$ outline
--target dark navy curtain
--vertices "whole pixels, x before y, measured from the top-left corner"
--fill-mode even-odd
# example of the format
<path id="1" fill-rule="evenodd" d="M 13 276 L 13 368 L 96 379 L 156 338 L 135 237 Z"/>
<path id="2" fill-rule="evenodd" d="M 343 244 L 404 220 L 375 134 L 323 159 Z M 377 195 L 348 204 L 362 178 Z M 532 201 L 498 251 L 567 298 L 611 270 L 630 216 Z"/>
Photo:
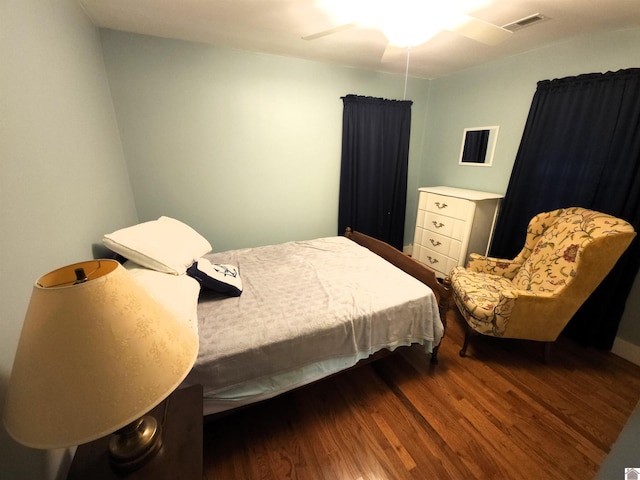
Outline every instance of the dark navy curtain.
<path id="1" fill-rule="evenodd" d="M 338 234 L 343 234 L 347 226 L 384 241 L 401 250 L 403 246 L 406 201 L 408 158 L 412 102 L 351 95 L 344 96 L 341 172 L 340 180 Z"/>
<path id="2" fill-rule="evenodd" d="M 523 247 L 528 221 L 537 213 L 570 206 L 582 206 L 614 215 L 633 223 L 637 232 L 640 226 L 640 69 L 628 69 L 615 72 L 590 74 L 538 82 L 497 225 L 491 255 L 511 259 Z M 612 347 L 628 294 L 640 265 L 640 245 L 637 237 L 614 269 L 569 323 L 564 333 L 585 345 L 603 349 Z"/>

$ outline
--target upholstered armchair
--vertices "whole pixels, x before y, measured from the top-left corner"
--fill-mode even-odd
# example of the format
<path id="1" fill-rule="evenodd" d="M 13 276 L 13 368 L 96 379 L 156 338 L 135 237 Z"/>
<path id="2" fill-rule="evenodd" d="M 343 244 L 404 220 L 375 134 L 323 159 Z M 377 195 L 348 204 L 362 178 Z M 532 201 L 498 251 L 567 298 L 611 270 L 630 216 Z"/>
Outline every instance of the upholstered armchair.
<path id="1" fill-rule="evenodd" d="M 454 268 L 450 276 L 454 300 L 468 327 L 460 355 L 465 357 L 470 335 L 477 334 L 496 337 L 533 340 L 546 342 L 545 361 L 549 361 L 550 347 L 578 309 L 613 267 L 635 236 L 634 228 L 624 220 L 602 213 L 578 207 L 571 207 L 538 214 L 529 223 L 524 247 L 514 259 L 500 259 L 471 254 L 467 266 Z"/>

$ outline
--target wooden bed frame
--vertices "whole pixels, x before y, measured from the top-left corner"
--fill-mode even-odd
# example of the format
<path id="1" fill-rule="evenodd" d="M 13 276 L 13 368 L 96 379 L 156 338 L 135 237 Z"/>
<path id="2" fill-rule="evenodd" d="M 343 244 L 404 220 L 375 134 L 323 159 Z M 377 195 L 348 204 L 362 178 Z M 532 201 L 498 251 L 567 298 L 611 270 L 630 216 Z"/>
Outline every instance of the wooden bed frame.
<path id="1" fill-rule="evenodd" d="M 418 280 L 432 289 L 437 299 L 440 317 L 446 332 L 446 316 L 449 305 L 451 293 L 450 283 L 448 278 L 441 281 L 436 277 L 435 272 L 426 266 L 388 244 L 365 234 L 353 230 L 347 226 L 344 236 L 371 251 Z M 338 375 L 345 371 L 353 369 L 393 354 L 390 350 L 383 349 L 358 362 L 354 365 L 328 376 Z M 248 404 L 231 409 L 204 415 L 205 422 L 212 421 L 247 408 L 253 404 Z M 438 346 L 433 347 L 430 362 L 434 364 L 438 363 Z"/>
<path id="2" fill-rule="evenodd" d="M 433 270 L 390 245 L 382 241 L 362 233 L 353 230 L 347 226 L 344 236 L 375 253 L 386 260 L 431 288 L 437 298 L 441 320 L 446 329 L 446 314 L 449 307 L 451 292 L 450 281 L 446 277 L 442 282 L 438 280 Z M 438 346 L 434 346 L 431 358 L 431 363 L 437 363 Z"/>

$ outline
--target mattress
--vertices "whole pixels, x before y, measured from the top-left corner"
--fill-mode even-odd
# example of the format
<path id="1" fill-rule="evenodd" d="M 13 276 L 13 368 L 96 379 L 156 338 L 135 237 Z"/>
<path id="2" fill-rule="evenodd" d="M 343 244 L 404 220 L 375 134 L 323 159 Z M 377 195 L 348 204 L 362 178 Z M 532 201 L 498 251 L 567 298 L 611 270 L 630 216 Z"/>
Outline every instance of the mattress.
<path id="1" fill-rule="evenodd" d="M 184 385 L 199 383 L 204 387 L 205 413 L 214 413 L 268 398 L 347 368 L 379 350 L 420 343 L 429 351 L 440 342 L 444 329 L 440 319 L 437 301 L 431 289 L 367 249 L 344 237 L 330 237 L 205 255 L 211 263 L 237 265 L 244 289 L 239 297 L 226 297 L 202 290 L 198 305 L 198 326 L 200 345 L 198 358 Z"/>

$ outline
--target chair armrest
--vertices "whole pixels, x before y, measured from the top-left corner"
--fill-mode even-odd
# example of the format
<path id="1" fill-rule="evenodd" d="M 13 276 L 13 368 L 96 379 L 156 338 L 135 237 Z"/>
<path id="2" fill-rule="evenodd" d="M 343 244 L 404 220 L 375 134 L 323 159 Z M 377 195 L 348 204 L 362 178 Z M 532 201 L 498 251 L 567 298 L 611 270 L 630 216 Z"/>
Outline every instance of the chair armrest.
<path id="1" fill-rule="evenodd" d="M 507 338 L 521 338 L 542 341 L 554 341 L 575 312 L 570 302 L 553 292 L 538 292 L 519 290 L 503 290 L 500 294 L 499 300 L 495 307 L 495 320 L 494 331 L 501 332 L 500 336 Z"/>
<path id="2" fill-rule="evenodd" d="M 503 259 L 492 257 L 483 256 L 476 253 L 471 253 L 467 265 L 467 269 L 474 272 L 489 274 L 500 276 L 510 279 L 513 279 L 520 268 L 521 268 L 522 264 L 509 259 Z"/>

